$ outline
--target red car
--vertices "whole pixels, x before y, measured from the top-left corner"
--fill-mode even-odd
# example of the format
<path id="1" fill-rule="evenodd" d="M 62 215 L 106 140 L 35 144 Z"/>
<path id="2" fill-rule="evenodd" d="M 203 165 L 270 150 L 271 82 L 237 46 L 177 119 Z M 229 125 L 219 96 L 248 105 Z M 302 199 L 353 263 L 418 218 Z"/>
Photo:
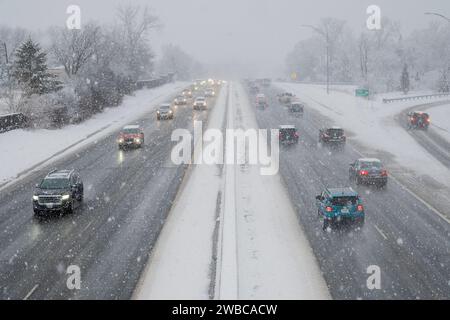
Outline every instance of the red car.
<path id="1" fill-rule="evenodd" d="M 124 127 L 119 134 L 119 136 L 117 142 L 120 150 L 126 147 L 142 147 L 144 144 L 144 135 L 143 131 L 140 127 L 139 125 L 130 125 Z"/>
<path id="2" fill-rule="evenodd" d="M 430 123 L 430 118 L 428 114 L 428 113 L 423 112 L 419 111 L 412 111 L 414 112 L 409 112 L 407 115 L 408 119 L 407 120 L 407 124 L 409 129 L 422 129 L 427 130 Z"/>

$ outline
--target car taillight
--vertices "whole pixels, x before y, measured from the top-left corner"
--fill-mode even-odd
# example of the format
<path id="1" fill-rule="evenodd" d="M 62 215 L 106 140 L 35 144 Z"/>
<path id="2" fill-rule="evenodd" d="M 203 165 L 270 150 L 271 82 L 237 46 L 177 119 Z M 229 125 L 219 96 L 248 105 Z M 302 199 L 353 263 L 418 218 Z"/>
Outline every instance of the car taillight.
<path id="1" fill-rule="evenodd" d="M 430 123 L 430 119 L 428 118 L 427 117 L 426 122 Z"/>
<path id="2" fill-rule="evenodd" d="M 333 208 L 329 206 L 327 206 L 325 210 L 327 211 L 325 212 L 332 212 L 333 210 Z"/>
<path id="3" fill-rule="evenodd" d="M 387 175 L 387 170 L 382 170 L 381 172 L 381 176 L 387 176 L 388 174 Z"/>
<path id="4" fill-rule="evenodd" d="M 357 211 L 362 212 L 364 210 L 363 205 L 361 205 L 361 204 L 357 206 Z"/>
<path id="5" fill-rule="evenodd" d="M 295 137 L 299 137 L 299 136 L 298 132 L 295 132 L 294 135 Z"/>
<path id="6" fill-rule="evenodd" d="M 360 172 L 360 175 L 368 175 L 368 171 L 366 170 L 360 170 L 359 174 Z"/>

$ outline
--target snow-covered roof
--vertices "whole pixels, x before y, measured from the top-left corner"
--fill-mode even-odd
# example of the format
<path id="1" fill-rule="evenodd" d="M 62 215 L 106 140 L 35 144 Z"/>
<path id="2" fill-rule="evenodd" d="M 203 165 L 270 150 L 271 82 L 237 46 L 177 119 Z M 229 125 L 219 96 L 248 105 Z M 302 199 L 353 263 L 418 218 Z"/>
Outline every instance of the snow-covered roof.
<path id="1" fill-rule="evenodd" d="M 124 126 L 123 129 L 139 129 L 139 125 L 126 125 L 128 126 Z"/>
<path id="2" fill-rule="evenodd" d="M 379 159 L 375 158 L 359 158 L 361 159 L 357 159 L 361 162 L 382 162 Z"/>
<path id="3" fill-rule="evenodd" d="M 282 129 L 294 129 L 296 128 L 295 125 L 280 125 L 279 128 Z"/>

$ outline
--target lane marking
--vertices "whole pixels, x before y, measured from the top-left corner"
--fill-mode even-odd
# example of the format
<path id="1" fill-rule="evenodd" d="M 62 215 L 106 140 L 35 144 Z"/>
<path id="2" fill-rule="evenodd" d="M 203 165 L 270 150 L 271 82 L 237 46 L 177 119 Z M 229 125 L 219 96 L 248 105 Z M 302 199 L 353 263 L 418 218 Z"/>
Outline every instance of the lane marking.
<path id="1" fill-rule="evenodd" d="M 388 240 L 388 238 L 380 228 L 375 224 L 374 225 L 375 228 L 381 236 L 386 240 Z"/>
<path id="2" fill-rule="evenodd" d="M 27 300 L 34 292 L 34 291 L 38 288 L 39 284 L 36 284 L 28 293 L 23 299 L 23 300 Z"/>

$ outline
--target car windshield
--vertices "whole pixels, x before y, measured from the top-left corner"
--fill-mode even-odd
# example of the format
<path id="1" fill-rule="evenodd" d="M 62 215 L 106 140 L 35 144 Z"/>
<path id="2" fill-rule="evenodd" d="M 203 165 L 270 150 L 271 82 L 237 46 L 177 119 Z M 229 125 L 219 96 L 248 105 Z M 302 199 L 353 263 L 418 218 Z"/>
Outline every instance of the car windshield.
<path id="1" fill-rule="evenodd" d="M 68 179 L 58 178 L 53 178 L 49 179 L 44 179 L 41 183 L 39 187 L 39 188 L 44 189 L 63 189 L 68 187 L 69 185 L 69 181 Z"/>
<path id="2" fill-rule="evenodd" d="M 365 162 L 361 162 L 360 167 L 363 168 L 381 168 L 382 166 L 380 162 L 378 161 L 363 161 Z"/>
<path id="3" fill-rule="evenodd" d="M 127 134 L 138 134 L 140 132 L 139 129 L 135 128 L 125 128 L 127 129 L 123 129 L 122 132 L 122 133 Z"/>
<path id="4" fill-rule="evenodd" d="M 342 136 L 343 134 L 343 129 L 328 129 L 327 132 L 328 135 L 337 136 Z"/>
<path id="5" fill-rule="evenodd" d="M 162 106 L 161 105 L 159 109 L 163 110 L 167 110 L 171 108 L 169 107 L 171 106 L 163 105 Z"/>
<path id="6" fill-rule="evenodd" d="M 343 196 L 339 197 L 333 197 L 331 201 L 332 205 L 338 206 L 342 206 L 355 205 L 357 202 L 358 198 L 354 196 Z"/>
<path id="7" fill-rule="evenodd" d="M 282 128 L 284 129 L 280 129 L 280 133 L 283 135 L 289 134 L 292 135 L 297 131 L 295 128 Z"/>
<path id="8" fill-rule="evenodd" d="M 292 107 L 293 110 L 296 111 L 301 111 L 303 108 L 304 107 L 300 104 L 293 104 Z"/>

